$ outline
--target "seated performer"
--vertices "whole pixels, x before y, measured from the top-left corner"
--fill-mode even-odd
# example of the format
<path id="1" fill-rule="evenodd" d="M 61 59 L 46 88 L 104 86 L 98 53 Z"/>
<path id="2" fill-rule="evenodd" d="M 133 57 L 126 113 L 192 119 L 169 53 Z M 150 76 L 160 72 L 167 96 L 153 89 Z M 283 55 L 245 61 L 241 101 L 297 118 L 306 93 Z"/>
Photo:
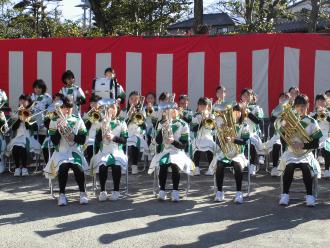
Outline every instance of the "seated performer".
<path id="1" fill-rule="evenodd" d="M 225 197 L 223 189 L 223 183 L 225 171 L 225 168 L 229 166 L 233 168 L 236 184 L 236 194 L 234 202 L 239 204 L 243 203 L 243 195 L 241 191 L 243 175 L 243 169 L 248 166 L 249 161 L 245 157 L 244 153 L 246 142 L 249 138 L 249 129 L 246 123 L 242 122 L 240 106 L 238 105 L 228 107 L 220 106 L 224 104 L 214 106 L 214 110 L 216 115 L 217 134 L 216 135 L 220 150 L 213 160 L 210 167 L 215 175 L 216 179 L 217 191 L 214 200 L 219 202 L 223 201 Z M 217 111 L 224 113 L 226 111 L 224 115 L 226 118 L 216 114 Z M 232 118 L 232 122 L 227 118 Z"/>
<path id="2" fill-rule="evenodd" d="M 215 104 L 220 104 L 225 101 L 226 94 L 226 90 L 224 86 L 218 86 L 216 90 L 216 99 L 214 103 Z"/>
<path id="3" fill-rule="evenodd" d="M 8 129 L 9 132 L 8 127 L 7 120 L 5 114 L 1 109 L 8 101 L 7 95 L 6 95 L 5 91 L 4 91 L 0 89 L 0 131 L 1 129 L 0 136 L 0 174 L 4 172 L 5 170 L 4 158 L 4 154 L 6 146 L 6 143 L 4 135 L 5 135 Z"/>
<path id="4" fill-rule="evenodd" d="M 13 122 L 12 129 L 15 134 L 13 140 L 12 138 L 7 147 L 7 152 L 12 154 L 16 168 L 15 171 L 14 176 L 29 176 L 27 167 L 28 163 L 28 154 L 32 153 L 36 153 L 40 152 L 41 147 L 37 140 L 33 136 L 33 123 L 32 125 L 29 123 L 31 114 L 30 108 L 32 105 L 32 100 L 30 96 L 26 95 L 21 95 L 19 98 L 19 107 L 18 111 L 14 114 L 13 118 Z"/>
<path id="5" fill-rule="evenodd" d="M 209 165 L 213 159 L 213 154 L 215 151 L 216 145 L 214 140 L 213 133 L 214 127 L 207 125 L 207 120 L 212 120 L 213 116 L 209 108 L 209 98 L 203 97 L 198 100 L 198 104 L 197 111 L 193 117 L 191 124 L 191 128 L 194 133 L 194 138 L 192 141 L 193 160 L 196 167 L 195 170 L 194 175 L 200 175 L 200 158 L 201 154 L 205 153 L 206 154 Z"/>
<path id="6" fill-rule="evenodd" d="M 155 144 L 151 141 L 154 141 L 155 135 L 155 128 L 157 124 L 157 120 L 158 106 L 156 103 L 156 97 L 155 93 L 151 92 L 150 92 L 146 94 L 146 103 L 144 107 L 144 110 L 146 114 L 146 123 L 145 121 L 146 127 L 146 133 L 148 148 L 148 156 L 148 160 L 151 160 L 152 156 L 155 154 L 156 150 Z"/>
<path id="7" fill-rule="evenodd" d="M 99 105 L 98 103 L 101 99 L 102 98 L 96 95 L 92 95 L 90 98 L 90 109 L 84 116 L 85 125 L 87 130 L 87 136 L 84 148 L 85 150 L 85 157 L 88 163 L 90 163 L 91 159 L 94 155 L 94 150 L 95 152 L 94 146 L 95 142 L 96 130 L 100 128 L 101 118 L 101 114 L 99 110 Z"/>
<path id="8" fill-rule="evenodd" d="M 124 152 L 124 147 L 126 144 L 128 135 L 126 122 L 121 120 L 117 116 L 117 107 L 115 99 L 104 99 L 99 102 L 100 107 L 105 114 L 99 129 L 97 130 L 95 140 L 96 155 L 91 159 L 91 166 L 93 174 L 98 172 L 101 189 L 99 197 L 99 201 L 106 201 L 108 197 L 105 187 L 108 174 L 108 168 L 111 166 L 113 182 L 113 190 L 111 196 L 111 200 L 118 200 L 120 196 L 119 190 L 121 174 L 127 170 L 127 165 L 128 159 Z"/>
<path id="9" fill-rule="evenodd" d="M 86 103 L 86 98 L 84 93 L 82 89 L 78 86 L 74 84 L 75 82 L 75 78 L 73 72 L 70 70 L 68 70 L 63 73 L 62 77 L 62 81 L 65 86 L 60 90 L 60 93 L 72 99 L 74 105 L 73 110 L 73 114 L 78 115 L 80 115 L 80 107 L 81 105 Z"/>
<path id="10" fill-rule="evenodd" d="M 128 153 L 129 162 L 128 162 L 132 169 L 132 174 L 139 174 L 138 166 L 138 162 L 140 157 L 140 153 L 144 153 L 148 148 L 145 138 L 146 127 L 145 122 L 145 114 L 143 106 L 144 102 L 144 97 L 140 96 L 140 95 L 136 90 L 130 93 L 127 107 L 121 111 L 119 116 L 121 120 L 125 120 L 127 124 L 128 129 L 127 150 L 128 148 L 127 155 Z M 140 115 L 141 119 L 136 118 L 138 113 Z"/>
<path id="11" fill-rule="evenodd" d="M 317 95 L 315 99 L 315 112 L 311 113 L 311 117 L 315 119 L 318 123 L 321 129 L 322 133 L 323 136 L 320 138 L 320 142 L 319 146 L 321 153 L 321 154 L 324 159 L 325 169 L 324 174 L 324 178 L 330 178 L 330 169 L 329 171 L 330 163 L 330 139 L 329 135 L 330 131 L 330 111 L 327 109 L 326 104 L 326 100 L 325 95 Z"/>
<path id="12" fill-rule="evenodd" d="M 321 171 L 318 163 L 313 154 L 312 150 L 319 148 L 319 140 L 322 136 L 322 132 L 316 120 L 306 114 L 309 106 L 309 100 L 307 96 L 302 94 L 295 97 L 294 104 L 293 106 L 299 117 L 296 117 L 295 113 L 289 108 L 297 120 L 293 121 L 281 118 L 278 118 L 275 122 L 275 127 L 283 139 L 282 142 L 289 142 L 288 146 L 288 150 L 284 152 L 280 159 L 279 171 L 283 171 L 283 190 L 279 204 L 282 205 L 289 205 L 289 190 L 293 179 L 294 171 L 298 168 L 302 170 L 303 178 L 307 193 L 306 198 L 306 202 L 307 206 L 315 206 L 315 198 L 312 194 L 313 182 L 312 172 L 320 176 Z M 294 128 L 295 133 L 292 132 Z M 303 136 L 306 138 L 301 138 Z"/>
<path id="13" fill-rule="evenodd" d="M 159 200 L 166 200 L 166 194 L 165 189 L 168 170 L 171 166 L 172 172 L 173 189 L 171 197 L 174 202 L 179 201 L 179 192 L 178 190 L 180 178 L 180 170 L 188 174 L 193 173 L 194 165 L 190 158 L 185 154 L 184 150 L 188 143 L 189 129 L 188 125 L 184 121 L 180 120 L 177 105 L 172 102 L 167 104 L 163 104 L 158 107 L 162 108 L 164 116 L 163 122 L 159 123 L 157 131 L 156 141 L 161 147 L 161 152 L 154 156 L 151 162 L 148 173 L 152 174 L 155 170 L 155 174 L 159 172 L 159 183 L 160 187 L 159 196 Z"/>
<path id="14" fill-rule="evenodd" d="M 75 179 L 79 187 L 80 193 L 80 204 L 88 204 L 88 198 L 85 189 L 85 173 L 88 173 L 88 165 L 81 151 L 81 146 L 85 143 L 87 132 L 86 128 L 81 118 L 77 115 L 72 114 L 74 105 L 72 99 L 68 97 L 64 97 L 63 102 L 58 102 L 54 105 L 56 110 L 57 116 L 51 120 L 49 127 L 49 133 L 51 140 L 55 147 L 55 150 L 47 164 L 44 170 L 46 178 L 50 178 L 52 179 L 58 176 L 58 178 L 60 193 L 58 200 L 58 206 L 67 206 L 67 199 L 65 193 L 69 169 L 72 169 L 74 173 Z"/>

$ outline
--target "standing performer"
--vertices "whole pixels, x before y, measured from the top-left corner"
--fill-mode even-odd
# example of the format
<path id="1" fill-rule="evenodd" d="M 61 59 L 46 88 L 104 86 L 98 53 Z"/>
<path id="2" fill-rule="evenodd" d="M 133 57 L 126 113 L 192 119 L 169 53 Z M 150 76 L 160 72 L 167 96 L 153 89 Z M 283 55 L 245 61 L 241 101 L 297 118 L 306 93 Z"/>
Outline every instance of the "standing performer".
<path id="1" fill-rule="evenodd" d="M 85 124 L 87 131 L 87 136 L 84 148 L 85 150 L 85 157 L 88 163 L 90 163 L 91 159 L 94 155 L 95 148 L 94 148 L 96 132 L 100 127 L 101 121 L 101 114 L 99 110 L 99 105 L 98 103 L 101 99 L 102 98 L 96 95 L 92 95 L 90 99 L 90 109 L 84 116 Z"/>
<path id="2" fill-rule="evenodd" d="M 67 199 L 65 194 L 65 190 L 67 182 L 69 169 L 73 170 L 75 178 L 80 190 L 80 204 L 88 204 L 88 199 L 85 190 L 85 178 L 84 173 L 87 173 L 88 169 L 88 165 L 81 151 L 81 146 L 85 143 L 87 131 L 82 119 L 77 115 L 72 114 L 74 105 L 72 99 L 68 97 L 64 97 L 63 102 L 58 102 L 54 104 L 54 111 L 56 111 L 57 117 L 51 120 L 49 128 L 49 133 L 51 140 L 55 147 L 55 150 L 47 164 L 44 170 L 46 178 L 50 178 L 52 179 L 58 176 L 58 178 L 60 193 L 58 200 L 58 206 L 67 206 Z"/>
<path id="3" fill-rule="evenodd" d="M 104 99 L 99 102 L 100 108 L 102 108 L 104 112 L 104 118 L 102 121 L 101 126 L 97 131 L 95 139 L 95 143 L 97 154 L 92 159 L 91 163 L 92 173 L 99 173 L 99 178 L 101 189 L 99 197 L 99 201 L 106 201 L 108 197 L 105 187 L 108 174 L 108 168 L 111 167 L 114 187 L 111 196 L 111 200 L 118 200 L 120 196 L 119 190 L 121 174 L 127 170 L 128 159 L 124 152 L 124 147 L 126 144 L 128 135 L 127 130 L 127 126 L 125 122 L 117 118 L 117 109 L 116 100 L 112 99 Z"/>
<path id="4" fill-rule="evenodd" d="M 315 99 L 315 112 L 311 113 L 311 117 L 315 119 L 318 123 L 322 132 L 322 137 L 320 138 L 320 142 L 319 147 L 322 155 L 324 159 L 325 168 L 324 175 L 325 178 L 330 178 L 330 169 L 329 171 L 330 163 L 330 139 L 329 135 L 330 131 L 330 113 L 327 108 L 326 105 L 326 100 L 325 95 L 317 95 Z"/>
<path id="5" fill-rule="evenodd" d="M 322 132 L 316 120 L 308 116 L 307 112 L 309 105 L 309 98 L 305 95 L 301 94 L 295 98 L 293 108 L 294 106 L 295 112 L 290 104 L 284 104 L 282 113 L 279 118 L 275 121 L 275 126 L 282 138 L 288 145 L 288 149 L 280 158 L 281 161 L 279 167 L 280 171 L 283 171 L 283 190 L 279 204 L 282 205 L 289 205 L 289 190 L 293 179 L 294 171 L 298 168 L 302 170 L 303 178 L 307 193 L 306 198 L 306 202 L 307 206 L 315 206 L 315 198 L 312 194 L 313 182 L 313 178 L 311 173 L 316 173 L 319 177 L 321 172 L 320 167 L 317 161 L 314 157 L 312 150 L 319 148 L 319 140 L 322 136 Z"/>
<path id="6" fill-rule="evenodd" d="M 12 152 L 12 154 L 16 167 L 15 171 L 14 176 L 28 176 L 28 171 L 27 167 L 28 163 L 28 154 L 40 152 L 40 145 L 37 140 L 34 139 L 32 131 L 33 131 L 32 125 L 30 123 L 31 112 L 30 109 L 32 105 L 32 101 L 30 96 L 26 95 L 21 95 L 19 98 L 19 102 L 20 106 L 17 111 L 13 117 L 13 121 L 12 130 L 16 133 L 13 139 L 9 143 L 7 149 L 8 153 Z"/>
<path id="7" fill-rule="evenodd" d="M 74 105 L 73 110 L 73 114 L 78 115 L 80 115 L 80 107 L 81 105 L 86 103 L 86 99 L 85 95 L 83 91 L 79 86 L 75 85 L 74 86 L 75 80 L 74 73 L 70 70 L 68 70 L 63 73 L 62 78 L 62 82 L 63 82 L 65 86 L 60 90 L 60 93 L 72 99 Z"/>
<path id="8" fill-rule="evenodd" d="M 128 128 L 128 137 L 127 142 L 129 163 L 132 167 L 132 174 L 139 174 L 138 166 L 138 162 L 140 157 L 140 153 L 144 153 L 148 148 L 145 138 L 146 127 L 145 122 L 145 113 L 143 107 L 144 101 L 144 97 L 140 96 L 140 94 L 136 91 L 132 91 L 129 96 L 129 101 L 126 109 L 123 109 L 120 114 L 120 118 L 126 121 Z"/>
<path id="9" fill-rule="evenodd" d="M 188 174 L 192 173 L 194 169 L 194 165 L 190 158 L 185 154 L 184 150 L 188 143 L 189 129 L 188 124 L 179 119 L 179 115 L 176 103 L 171 102 L 160 105 L 164 116 L 163 122 L 159 123 L 157 131 L 156 141 L 161 147 L 161 152 L 154 156 L 151 162 L 148 173 L 152 174 L 155 170 L 155 174 L 159 172 L 159 183 L 160 187 L 159 196 L 159 200 L 166 200 L 166 194 L 165 190 L 168 168 L 171 167 L 172 171 L 173 190 L 172 191 L 172 201 L 176 202 L 179 201 L 179 192 L 178 190 L 180 178 L 180 170 Z"/>
<path id="10" fill-rule="evenodd" d="M 221 151 L 213 160 L 211 164 L 212 172 L 215 173 L 216 178 L 217 190 L 214 200 L 219 202 L 224 200 L 223 181 L 224 180 L 225 168 L 229 166 L 233 168 L 236 184 L 236 190 L 237 190 L 234 202 L 239 204 L 243 203 L 243 195 L 241 191 L 243 175 L 243 169 L 248 166 L 249 161 L 246 158 L 244 154 L 246 143 L 249 138 L 249 129 L 246 123 L 243 123 L 241 116 L 241 110 L 238 104 L 234 107 L 227 103 L 224 102 L 221 104 L 214 105 L 214 109 L 216 117 L 217 132 L 216 136 L 218 145 L 219 144 Z"/>
<path id="11" fill-rule="evenodd" d="M 1 109 L 7 102 L 8 100 L 6 93 L 2 90 L 0 88 L 0 131 L 1 129 L 0 138 L 0 174 L 4 172 L 5 170 L 4 158 L 3 158 L 6 147 L 6 143 L 4 137 L 6 130 L 7 132 L 8 127 L 7 120 L 5 114 Z"/>
<path id="12" fill-rule="evenodd" d="M 216 149 L 216 145 L 214 139 L 213 133 L 215 126 L 214 119 L 209 108 L 209 99 L 203 97 L 198 100 L 197 112 L 192 119 L 191 127 L 193 132 L 195 133 L 194 138 L 192 142 L 193 150 L 193 160 L 196 167 L 195 170 L 194 175 L 200 175 L 200 166 L 199 168 L 200 157 L 202 153 L 206 154 L 209 165 L 213 159 L 213 155 Z"/>

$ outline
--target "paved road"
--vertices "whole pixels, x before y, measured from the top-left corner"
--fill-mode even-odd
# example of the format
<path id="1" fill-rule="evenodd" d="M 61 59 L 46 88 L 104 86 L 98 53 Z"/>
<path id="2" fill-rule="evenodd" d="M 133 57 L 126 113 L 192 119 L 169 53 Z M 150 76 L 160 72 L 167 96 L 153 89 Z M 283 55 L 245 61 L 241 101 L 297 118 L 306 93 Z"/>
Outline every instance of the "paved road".
<path id="1" fill-rule="evenodd" d="M 111 202 L 99 203 L 90 191 L 90 203 L 86 206 L 79 206 L 77 188 L 70 175 L 69 190 L 69 205 L 65 207 L 56 207 L 56 201 L 51 198 L 48 191 L 48 181 L 40 175 L 35 175 L 24 178 L 16 178 L 8 174 L 0 175 L 0 247 L 23 247 L 27 248 L 50 247 L 62 248 L 73 247 L 184 247 L 318 247 L 330 247 L 330 181 L 320 180 L 320 195 L 317 206 L 313 208 L 304 207 L 303 194 L 296 194 L 297 198 L 290 206 L 285 208 L 277 205 L 279 192 L 279 178 L 272 178 L 262 171 L 257 177 L 252 179 L 252 193 L 243 205 L 235 205 L 232 201 L 233 194 L 231 186 L 227 190 L 227 200 L 223 203 L 214 203 L 211 197 L 213 181 L 212 177 L 201 176 L 192 178 L 191 191 L 189 198 L 178 203 L 162 202 L 155 200 L 152 194 L 152 177 L 144 174 L 136 176 L 129 176 L 130 188 L 130 193 L 128 197 L 117 202 Z M 225 185 L 234 185 L 232 176 L 228 175 Z M 293 186 L 302 188 L 302 180 L 296 180 Z"/>

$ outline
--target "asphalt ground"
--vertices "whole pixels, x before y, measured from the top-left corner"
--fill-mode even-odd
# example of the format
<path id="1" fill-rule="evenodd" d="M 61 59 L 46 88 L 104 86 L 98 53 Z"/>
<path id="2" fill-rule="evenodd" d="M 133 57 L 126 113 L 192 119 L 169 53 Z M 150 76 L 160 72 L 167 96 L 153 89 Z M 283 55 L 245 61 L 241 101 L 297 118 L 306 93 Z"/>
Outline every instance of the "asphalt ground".
<path id="1" fill-rule="evenodd" d="M 71 173 L 69 177 L 67 196 L 70 202 L 67 207 L 58 207 L 57 202 L 49 194 L 48 181 L 40 174 L 17 178 L 8 173 L 0 175 L 0 247 L 22 247 L 26 248 L 51 247 L 61 248 L 76 247 L 196 247 L 330 247 L 330 181 L 323 179 L 319 180 L 320 189 L 316 207 L 310 208 L 305 206 L 304 193 L 291 193 L 292 200 L 287 208 L 278 205 L 280 191 L 279 178 L 273 178 L 262 169 L 251 180 L 251 195 L 245 199 L 244 205 L 233 204 L 234 190 L 234 180 L 230 170 L 226 172 L 225 182 L 226 202 L 218 203 L 213 202 L 213 177 L 201 176 L 191 178 L 191 189 L 187 199 L 184 199 L 184 192 L 181 192 L 182 199 L 179 203 L 163 202 L 156 200 L 153 194 L 153 177 L 144 173 L 137 175 L 129 175 L 129 194 L 118 201 L 98 202 L 92 190 L 91 179 L 87 177 L 87 188 L 90 201 L 88 205 L 79 206 L 79 192 Z M 300 174 L 298 172 L 291 189 L 304 189 Z M 181 189 L 185 188 L 186 177 L 182 174 L 181 181 Z M 171 186 L 171 175 L 168 174 L 168 188 Z M 57 181 L 53 184 L 57 189 Z M 112 185 L 108 185 L 109 191 Z"/>

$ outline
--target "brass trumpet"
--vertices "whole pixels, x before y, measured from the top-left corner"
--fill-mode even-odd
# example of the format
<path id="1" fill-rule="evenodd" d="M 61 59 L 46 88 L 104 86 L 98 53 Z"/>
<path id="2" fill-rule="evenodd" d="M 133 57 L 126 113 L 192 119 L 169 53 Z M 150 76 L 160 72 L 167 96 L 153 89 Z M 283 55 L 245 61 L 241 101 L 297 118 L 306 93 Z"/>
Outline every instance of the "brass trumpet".
<path id="1" fill-rule="evenodd" d="M 320 108 L 318 108 L 317 111 L 317 121 L 324 121 L 328 118 L 327 117 L 326 109 L 322 107 Z"/>
<path id="2" fill-rule="evenodd" d="M 142 112 L 143 107 L 145 98 L 144 96 L 140 96 L 139 101 L 140 102 L 136 105 L 132 105 L 130 108 L 128 114 L 130 122 L 131 121 L 137 125 L 141 125 L 145 122 L 145 118 Z M 138 106 L 139 104 L 139 111 L 137 111 Z"/>
<path id="3" fill-rule="evenodd" d="M 87 112 L 87 115 L 88 119 L 91 123 L 95 123 L 100 121 L 101 119 L 101 115 L 98 109 L 94 107 L 92 109 Z"/>

